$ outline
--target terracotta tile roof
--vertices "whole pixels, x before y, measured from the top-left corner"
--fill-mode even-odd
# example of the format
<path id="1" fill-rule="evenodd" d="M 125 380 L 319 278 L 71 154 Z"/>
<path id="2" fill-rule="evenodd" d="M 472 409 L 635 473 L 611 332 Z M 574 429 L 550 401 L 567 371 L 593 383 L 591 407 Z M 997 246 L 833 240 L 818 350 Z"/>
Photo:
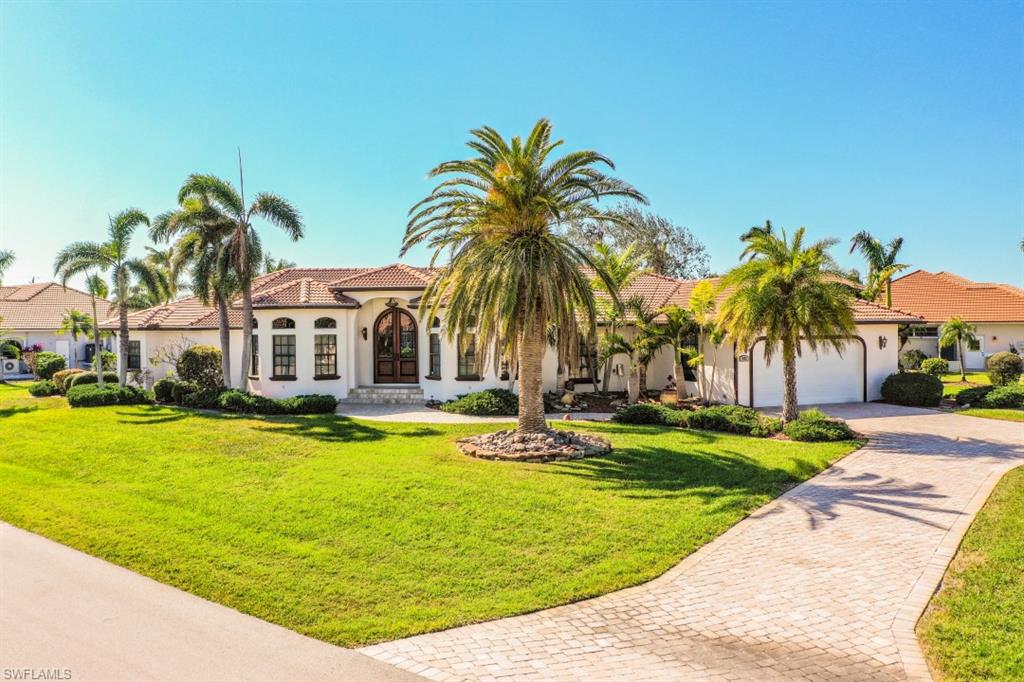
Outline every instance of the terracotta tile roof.
<path id="1" fill-rule="evenodd" d="M 435 270 L 430 268 L 415 267 L 400 263 L 395 263 L 390 265 L 353 274 L 344 278 L 340 278 L 330 283 L 330 287 L 342 290 L 389 289 L 422 289 L 426 287 L 433 277 Z"/>
<path id="2" fill-rule="evenodd" d="M 18 331 L 23 330 L 55 330 L 61 326 L 65 313 L 73 309 L 91 315 L 91 298 L 87 293 L 53 282 L 43 282 L 24 285 L 0 286 L 0 318 L 3 318 L 3 327 Z M 104 299 L 97 299 L 97 313 L 101 320 L 108 316 L 112 308 L 110 303 Z"/>
<path id="3" fill-rule="evenodd" d="M 892 291 L 894 308 L 908 311 L 923 318 L 925 322 L 942 323 L 957 315 L 969 322 L 1024 322 L 1024 290 L 1008 284 L 975 282 L 949 272 L 932 273 L 924 270 L 918 270 L 892 281 Z"/>
<path id="4" fill-rule="evenodd" d="M 360 303 L 336 290 L 331 288 L 325 283 L 309 277 L 290 281 L 263 290 L 253 296 L 253 308 L 309 307 L 321 307 L 326 306 L 348 308 L 358 308 Z"/>

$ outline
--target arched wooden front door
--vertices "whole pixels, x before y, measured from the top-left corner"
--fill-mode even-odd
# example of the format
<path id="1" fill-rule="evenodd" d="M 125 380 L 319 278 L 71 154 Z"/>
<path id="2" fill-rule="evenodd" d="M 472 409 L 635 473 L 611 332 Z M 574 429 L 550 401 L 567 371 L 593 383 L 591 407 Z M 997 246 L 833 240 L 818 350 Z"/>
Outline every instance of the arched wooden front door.
<path id="1" fill-rule="evenodd" d="M 417 330 L 415 319 L 407 311 L 396 308 L 391 308 L 382 313 L 377 319 L 373 328 L 374 360 L 374 383 L 418 383 L 418 363 Z"/>

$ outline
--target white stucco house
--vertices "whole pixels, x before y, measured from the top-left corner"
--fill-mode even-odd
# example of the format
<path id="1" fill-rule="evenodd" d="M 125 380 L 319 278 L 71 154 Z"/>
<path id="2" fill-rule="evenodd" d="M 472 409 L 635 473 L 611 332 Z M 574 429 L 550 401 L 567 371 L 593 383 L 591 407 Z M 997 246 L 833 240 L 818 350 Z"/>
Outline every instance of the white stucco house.
<path id="1" fill-rule="evenodd" d="M 22 349 L 38 345 L 42 351 L 56 352 L 64 356 L 69 368 L 83 367 L 91 363 L 93 354 L 92 339 L 81 335 L 75 340 L 71 335 L 58 333 L 67 312 L 73 309 L 92 316 L 91 298 L 88 294 L 54 282 L 42 282 L 22 285 L 0 285 L 0 327 L 6 330 L 1 340 L 10 341 Z M 18 360 L 3 358 L 5 374 L 18 374 L 28 369 Z M 101 321 L 113 312 L 111 302 L 97 298 L 97 315 Z M 109 339 L 102 342 L 105 349 L 109 349 Z"/>
<path id="2" fill-rule="evenodd" d="M 921 317 L 922 323 L 909 327 L 910 336 L 903 350 L 918 349 L 930 357 L 942 357 L 950 362 L 951 369 L 958 372 L 960 359 L 956 345 L 941 349 L 938 342 L 941 325 L 955 316 L 975 325 L 977 342 L 968 345 L 964 352 L 965 369 L 970 370 L 983 370 L 988 357 L 997 352 L 1015 350 L 1024 355 L 1024 290 L 1009 284 L 975 282 L 949 272 L 932 273 L 924 270 L 917 270 L 892 281 L 893 307 Z"/>
<path id="3" fill-rule="evenodd" d="M 350 402 L 379 399 L 382 394 L 400 401 L 446 400 L 480 389 L 498 387 L 516 390 L 514 371 L 506 364 L 482 366 L 471 333 L 449 340 L 441 329 L 441 319 L 421 319 L 418 302 L 434 271 L 398 263 L 378 268 L 292 268 L 261 276 L 254 284 L 254 353 L 244 361 L 249 369 L 247 389 L 271 397 L 327 392 Z M 882 380 L 898 369 L 898 324 L 919 323 L 921 319 L 860 300 L 853 305 L 858 329 L 843 353 L 804 350 L 798 365 L 799 396 L 804 404 L 877 400 Z M 216 311 L 192 298 L 129 314 L 131 353 L 128 369 L 142 369 L 151 383 L 174 369 L 161 359 L 168 349 L 190 344 L 219 345 Z M 768 365 L 763 358 L 763 343 L 739 350 L 729 343 L 705 353 L 707 363 L 716 363 L 714 396 L 718 401 L 760 407 L 780 404 L 782 389 L 780 360 Z M 653 309 L 674 303 L 685 307 L 698 280 L 683 281 L 657 275 L 643 275 L 623 295 L 642 295 Z M 544 360 L 545 390 L 557 390 L 569 384 L 586 391 L 594 386 L 584 361 L 565 366 L 551 348 Z M 665 348 L 647 370 L 649 389 L 663 388 L 672 376 L 673 350 Z M 238 369 L 241 340 L 241 314 L 236 301 L 231 312 L 231 364 Z M 615 360 L 609 391 L 626 389 L 626 357 Z M 696 375 L 688 374 L 688 391 L 696 392 Z M 117 319 L 103 324 L 116 329 Z"/>

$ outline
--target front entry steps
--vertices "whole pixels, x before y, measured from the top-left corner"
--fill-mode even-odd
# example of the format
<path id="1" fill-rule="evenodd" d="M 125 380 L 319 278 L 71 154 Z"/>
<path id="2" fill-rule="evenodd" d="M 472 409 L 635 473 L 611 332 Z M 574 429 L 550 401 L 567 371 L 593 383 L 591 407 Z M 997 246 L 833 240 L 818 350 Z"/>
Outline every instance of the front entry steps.
<path id="1" fill-rule="evenodd" d="M 359 386 L 349 391 L 348 397 L 341 401 L 341 404 L 407 405 L 424 405 L 426 401 L 421 387 L 417 385 L 396 385 L 394 386 Z"/>

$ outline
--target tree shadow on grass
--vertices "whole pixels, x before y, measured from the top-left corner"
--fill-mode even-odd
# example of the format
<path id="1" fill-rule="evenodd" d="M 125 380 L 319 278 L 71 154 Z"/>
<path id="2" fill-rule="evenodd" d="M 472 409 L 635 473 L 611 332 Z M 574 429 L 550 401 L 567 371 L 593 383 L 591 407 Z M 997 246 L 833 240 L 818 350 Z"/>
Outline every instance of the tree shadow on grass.
<path id="1" fill-rule="evenodd" d="M 0 409 L 0 418 L 12 416 L 16 414 L 22 414 L 38 410 L 40 408 L 36 405 L 28 405 L 26 406 L 17 406 L 4 408 Z"/>
<path id="2" fill-rule="evenodd" d="M 361 442 L 382 440 L 386 438 L 404 438 L 442 435 L 443 431 L 433 428 L 421 427 L 396 428 L 392 430 L 385 430 L 371 426 L 365 422 L 356 421 L 347 417 L 335 415 L 317 415 L 312 416 L 278 417 L 269 418 L 253 427 L 256 431 L 307 438 L 328 442 Z"/>
<path id="3" fill-rule="evenodd" d="M 123 418 L 118 420 L 120 424 L 141 425 L 147 425 L 174 422 L 186 419 L 189 415 L 194 413 L 176 410 L 170 410 L 166 408 L 154 406 L 139 406 L 137 411 L 118 411 L 117 415 Z"/>

